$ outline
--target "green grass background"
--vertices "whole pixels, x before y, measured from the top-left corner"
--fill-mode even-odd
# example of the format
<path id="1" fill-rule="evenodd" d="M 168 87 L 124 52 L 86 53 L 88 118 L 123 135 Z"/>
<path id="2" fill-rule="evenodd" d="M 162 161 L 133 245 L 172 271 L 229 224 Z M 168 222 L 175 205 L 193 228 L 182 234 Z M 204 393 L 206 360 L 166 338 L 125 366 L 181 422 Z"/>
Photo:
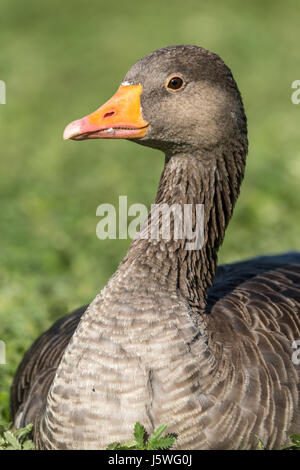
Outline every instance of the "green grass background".
<path id="1" fill-rule="evenodd" d="M 80 305 L 89 303 L 105 284 L 126 251 L 131 240 L 101 241 L 96 238 L 96 207 L 103 202 L 116 204 L 120 195 L 128 195 L 128 203 L 141 202 L 149 206 L 153 200 L 163 162 L 163 154 L 125 141 L 94 141 L 78 143 L 62 140 L 62 132 L 67 123 L 94 110 L 110 97 L 129 68 L 136 60 L 159 47 L 184 43 L 200 45 L 217 52 L 232 69 L 242 93 L 248 117 L 250 148 L 246 176 L 239 201 L 220 253 L 220 262 L 228 262 L 263 253 L 271 253 L 300 248 L 299 235 L 300 137 L 299 133 L 300 107 L 291 103 L 291 82 L 300 78 L 299 41 L 300 2 L 296 0 L 274 1 L 170 1 L 153 0 L 149 1 L 57 0 L 28 0 L 24 2 L 13 0 L 0 0 L 0 79 L 7 83 L 7 104 L 0 107 L 0 339 L 7 343 L 7 365 L 0 365 L 0 419 L 8 419 L 9 388 L 13 374 L 25 350 L 35 338 L 58 318 Z"/>

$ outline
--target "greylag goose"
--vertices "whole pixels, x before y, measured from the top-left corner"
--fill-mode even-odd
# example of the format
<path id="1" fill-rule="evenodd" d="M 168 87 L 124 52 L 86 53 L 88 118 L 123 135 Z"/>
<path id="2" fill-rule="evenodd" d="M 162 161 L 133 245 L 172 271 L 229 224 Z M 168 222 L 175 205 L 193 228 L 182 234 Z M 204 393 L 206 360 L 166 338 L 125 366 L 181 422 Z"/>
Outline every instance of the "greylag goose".
<path id="1" fill-rule="evenodd" d="M 34 423 L 34 439 L 38 449 L 103 449 L 111 442 L 128 440 L 136 421 L 141 421 L 149 433 L 160 424 L 168 424 L 168 432 L 177 433 L 176 449 L 254 449 L 260 438 L 266 448 L 277 448 L 287 440 L 289 433 L 300 432 L 299 389 L 300 367 L 293 358 L 295 343 L 300 337 L 300 253 L 260 257 L 217 268 L 217 253 L 233 210 L 243 177 L 247 150 L 247 126 L 241 96 L 230 70 L 216 54 L 195 46 L 173 46 L 158 50 L 141 59 L 129 70 L 114 97 L 92 114 L 67 126 L 64 136 L 70 139 L 123 138 L 161 150 L 165 155 L 165 162 L 155 201 L 156 205 L 190 204 L 192 208 L 190 222 L 194 230 L 197 222 L 196 205 L 204 205 L 203 237 L 200 249 L 188 249 L 189 236 L 175 237 L 175 215 L 172 219 L 170 238 L 142 236 L 151 223 L 160 224 L 162 220 L 150 211 L 147 223 L 133 242 L 116 272 L 90 305 L 82 308 L 61 319 L 35 341 L 24 357 L 16 374 L 11 393 L 11 413 L 16 427 Z"/>

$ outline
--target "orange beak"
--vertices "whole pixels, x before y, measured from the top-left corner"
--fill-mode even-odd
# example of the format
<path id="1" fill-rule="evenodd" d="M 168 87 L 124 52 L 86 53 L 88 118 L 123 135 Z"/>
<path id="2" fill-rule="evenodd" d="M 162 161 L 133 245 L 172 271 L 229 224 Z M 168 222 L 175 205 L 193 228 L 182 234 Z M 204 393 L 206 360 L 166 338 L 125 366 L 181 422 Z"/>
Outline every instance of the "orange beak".
<path id="1" fill-rule="evenodd" d="M 81 119 L 71 122 L 65 129 L 63 137 L 66 139 L 80 140 L 106 138 L 114 139 L 118 138 L 131 139 L 141 138 L 145 136 L 148 123 L 143 119 L 142 115 L 140 97 L 142 90 L 142 85 L 121 85 L 113 97 L 97 110 L 91 114 Z"/>

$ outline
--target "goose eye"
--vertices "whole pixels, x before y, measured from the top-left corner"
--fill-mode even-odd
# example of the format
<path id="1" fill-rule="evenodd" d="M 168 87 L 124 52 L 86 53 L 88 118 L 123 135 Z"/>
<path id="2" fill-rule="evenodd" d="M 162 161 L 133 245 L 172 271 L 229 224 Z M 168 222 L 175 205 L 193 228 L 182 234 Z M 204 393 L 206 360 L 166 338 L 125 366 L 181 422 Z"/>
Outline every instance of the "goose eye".
<path id="1" fill-rule="evenodd" d="M 167 82 L 167 89 L 174 91 L 178 91 L 181 89 L 182 89 L 184 83 L 182 78 L 179 76 L 172 76 L 174 77 L 169 78 Z"/>

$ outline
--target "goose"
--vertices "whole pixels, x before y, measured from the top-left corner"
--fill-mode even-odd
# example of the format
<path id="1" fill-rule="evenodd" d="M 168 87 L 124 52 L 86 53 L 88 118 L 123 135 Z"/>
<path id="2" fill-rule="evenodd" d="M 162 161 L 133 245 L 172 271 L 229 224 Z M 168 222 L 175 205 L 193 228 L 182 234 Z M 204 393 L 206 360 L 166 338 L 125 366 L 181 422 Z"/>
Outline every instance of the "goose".
<path id="1" fill-rule="evenodd" d="M 231 72 L 219 56 L 199 46 L 181 45 L 162 48 L 142 58 L 128 71 L 115 95 L 95 112 L 68 125 L 63 138 L 78 141 L 86 139 L 125 139 L 160 150 L 166 155 L 155 201 L 155 208 L 163 204 L 193 207 L 188 221 L 194 230 L 198 221 L 196 207 L 203 207 L 203 234 L 200 247 L 189 249 L 190 238 L 187 233 L 175 238 L 175 214 L 171 220 L 170 238 L 148 236 L 151 223 L 158 227 L 163 219 L 151 210 L 144 225 L 133 241 L 114 275 L 89 306 L 84 306 L 58 321 L 35 341 L 25 355 L 16 373 L 11 392 L 11 415 L 16 427 L 34 423 L 34 441 L 38 449 L 105 449 L 110 442 L 129 440 L 134 424 L 139 420 L 149 432 L 161 424 L 168 424 L 168 431 L 177 435 L 174 449 L 256 449 L 259 438 L 267 449 L 278 449 L 291 433 L 300 432 L 300 367 L 293 355 L 300 333 L 300 253 L 294 252 L 257 258 L 217 267 L 217 254 L 239 193 L 244 173 L 247 150 L 247 123 L 241 96 Z"/>

